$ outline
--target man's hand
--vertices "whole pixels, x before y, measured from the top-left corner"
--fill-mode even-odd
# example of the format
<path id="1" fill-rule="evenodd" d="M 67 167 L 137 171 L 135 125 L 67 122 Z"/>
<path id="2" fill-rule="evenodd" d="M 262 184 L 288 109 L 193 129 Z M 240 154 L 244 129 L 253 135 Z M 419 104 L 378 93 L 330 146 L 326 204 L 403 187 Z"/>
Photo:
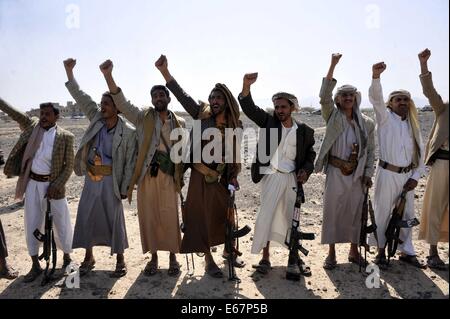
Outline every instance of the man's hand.
<path id="1" fill-rule="evenodd" d="M 256 82 L 258 75 L 258 73 L 249 73 L 244 75 L 243 84 L 244 86 L 248 86 L 249 87 Z"/>
<path id="2" fill-rule="evenodd" d="M 248 73 L 244 75 L 243 82 L 243 88 L 241 94 L 244 97 L 248 96 L 250 93 L 250 89 L 251 85 L 255 83 L 257 79 L 258 75 L 258 73 Z"/>
<path id="3" fill-rule="evenodd" d="M 328 72 L 326 76 L 326 79 L 331 81 L 333 78 L 334 70 L 335 68 L 342 56 L 342 54 L 338 53 L 333 53 L 331 59 L 331 63 Z"/>
<path id="4" fill-rule="evenodd" d="M 332 53 L 331 64 L 332 66 L 336 66 L 339 62 L 342 56 L 342 54 L 338 53 L 334 53 L 333 55 Z"/>
<path id="5" fill-rule="evenodd" d="M 297 181 L 301 183 L 302 184 L 306 183 L 308 179 L 308 174 L 304 169 L 300 169 L 297 175 Z"/>
<path id="6" fill-rule="evenodd" d="M 410 178 L 405 184 L 403 188 L 404 190 L 408 192 L 415 189 L 417 187 L 418 183 L 417 181 L 411 178 Z"/>
<path id="7" fill-rule="evenodd" d="M 76 60 L 72 58 L 69 58 L 63 61 L 65 69 L 66 69 L 67 72 L 69 70 L 72 71 L 76 64 Z"/>
<path id="8" fill-rule="evenodd" d="M 155 67 L 161 72 L 167 71 L 168 69 L 168 61 L 166 56 L 165 55 L 161 55 L 155 63 Z"/>
<path id="9" fill-rule="evenodd" d="M 372 77 L 373 79 L 377 79 L 381 77 L 379 76 L 385 71 L 387 67 L 385 63 L 384 62 L 380 62 L 375 64 L 372 66 Z"/>
<path id="10" fill-rule="evenodd" d="M 99 67 L 104 76 L 110 75 L 112 74 L 113 66 L 113 62 L 110 60 L 106 60 L 106 61 L 102 63 Z"/>
<path id="11" fill-rule="evenodd" d="M 165 55 L 161 55 L 155 63 L 155 67 L 160 71 L 164 78 L 166 82 L 167 83 L 168 83 L 174 79 L 170 73 L 168 69 L 168 61 L 166 56 Z"/>
<path id="12" fill-rule="evenodd" d="M 372 181 L 371 177 L 365 176 L 361 178 L 361 180 L 363 187 L 371 188 L 373 184 Z"/>
<path id="13" fill-rule="evenodd" d="M 73 70 L 76 64 L 76 60 L 72 58 L 69 58 L 63 61 L 63 62 L 67 76 L 68 80 L 70 81 L 74 80 Z"/>
<path id="14" fill-rule="evenodd" d="M 418 54 L 419 59 L 421 68 L 421 74 L 428 74 L 429 72 L 428 65 L 428 61 L 431 55 L 431 51 L 429 49 L 425 49 L 425 50 Z"/>
<path id="15" fill-rule="evenodd" d="M 47 190 L 47 194 L 46 195 L 48 199 L 55 199 L 58 193 L 58 189 L 55 186 L 51 185 L 50 185 Z"/>
<path id="16" fill-rule="evenodd" d="M 418 56 L 421 64 L 426 64 L 429 59 L 431 55 L 431 51 L 428 49 L 423 50 L 425 51 L 420 52 Z"/>

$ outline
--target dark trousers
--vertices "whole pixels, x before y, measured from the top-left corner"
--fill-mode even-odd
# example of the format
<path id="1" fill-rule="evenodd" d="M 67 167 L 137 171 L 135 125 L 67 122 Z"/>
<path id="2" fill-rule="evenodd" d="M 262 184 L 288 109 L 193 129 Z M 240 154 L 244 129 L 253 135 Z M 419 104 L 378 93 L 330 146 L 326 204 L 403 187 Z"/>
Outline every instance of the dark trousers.
<path id="1" fill-rule="evenodd" d="M 5 258 L 8 256 L 6 242 L 5 235 L 2 227 L 1 220 L 0 221 L 0 258 Z"/>

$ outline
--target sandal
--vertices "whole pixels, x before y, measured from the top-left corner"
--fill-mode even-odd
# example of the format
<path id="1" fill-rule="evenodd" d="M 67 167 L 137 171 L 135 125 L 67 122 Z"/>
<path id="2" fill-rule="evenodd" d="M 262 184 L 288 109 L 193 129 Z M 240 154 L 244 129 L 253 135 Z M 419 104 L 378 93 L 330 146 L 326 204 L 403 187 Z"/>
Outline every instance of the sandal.
<path id="1" fill-rule="evenodd" d="M 298 267 L 300 271 L 300 272 L 303 276 L 308 277 L 312 276 L 312 273 L 310 267 L 306 265 L 302 259 L 300 258 L 299 257 L 298 263 Z"/>
<path id="2" fill-rule="evenodd" d="M 410 264 L 420 269 L 425 269 L 427 268 L 427 264 L 423 263 L 424 262 L 419 261 L 415 255 L 401 255 L 399 258 L 399 260 Z"/>
<path id="3" fill-rule="evenodd" d="M 367 267 L 368 263 L 362 256 L 358 255 L 358 257 L 353 256 L 349 255 L 348 257 L 348 261 L 352 263 L 359 265 L 357 266 L 362 265 L 363 267 Z"/>
<path id="4" fill-rule="evenodd" d="M 386 270 L 388 267 L 388 263 L 387 259 L 385 255 L 381 255 L 379 254 L 375 257 L 374 264 L 375 264 L 381 269 L 382 269 Z"/>
<path id="5" fill-rule="evenodd" d="M 257 271 L 258 272 L 264 275 L 266 274 L 272 269 L 270 261 L 265 259 L 261 259 L 258 265 L 253 265 L 252 267 L 256 269 Z"/>
<path id="6" fill-rule="evenodd" d="M 173 277 L 177 276 L 180 272 L 180 268 L 181 266 L 176 260 L 172 262 L 170 262 L 170 263 L 168 271 L 168 275 Z"/>
<path id="7" fill-rule="evenodd" d="M 214 278 L 223 278 L 223 274 L 222 272 L 219 268 L 215 263 L 211 263 L 205 267 L 205 272 L 209 275 Z"/>
<path id="8" fill-rule="evenodd" d="M 432 269 L 443 270 L 447 270 L 447 265 L 440 259 L 438 255 L 435 255 L 431 256 L 427 256 L 427 263 L 428 267 Z"/>
<path id="9" fill-rule="evenodd" d="M 127 268 L 125 263 L 117 263 L 116 266 L 115 271 L 110 274 L 110 278 L 119 278 L 125 276 L 127 273 Z"/>
<path id="10" fill-rule="evenodd" d="M 245 267 L 245 262 L 240 258 L 239 257 L 236 253 L 233 253 L 233 266 L 237 268 L 241 268 Z M 223 259 L 229 260 L 228 259 L 228 254 L 223 253 L 225 254 L 222 255 Z"/>
<path id="11" fill-rule="evenodd" d="M 0 273 L 0 278 L 3 278 L 9 280 L 16 279 L 18 276 L 18 272 L 13 269 L 14 268 L 8 267 L 6 268 L 4 268 Z"/>
<path id="12" fill-rule="evenodd" d="M 337 264 L 336 258 L 332 260 L 327 257 L 324 262 L 323 267 L 323 268 L 327 270 L 331 270 L 335 268 L 336 268 Z"/>
<path id="13" fill-rule="evenodd" d="M 156 274 L 158 271 L 158 262 L 153 260 L 152 260 L 148 262 L 144 270 L 144 275 L 148 276 L 152 276 Z"/>
<path id="14" fill-rule="evenodd" d="M 22 280 L 26 283 L 29 283 L 35 280 L 43 271 L 43 269 L 39 267 L 39 268 L 32 267 L 32 269 L 24 276 L 24 280 Z"/>
<path id="15" fill-rule="evenodd" d="M 95 268 L 95 260 L 89 262 L 87 261 L 83 261 L 80 266 L 79 269 L 80 278 L 82 276 L 83 276 L 87 275 L 91 270 Z"/>

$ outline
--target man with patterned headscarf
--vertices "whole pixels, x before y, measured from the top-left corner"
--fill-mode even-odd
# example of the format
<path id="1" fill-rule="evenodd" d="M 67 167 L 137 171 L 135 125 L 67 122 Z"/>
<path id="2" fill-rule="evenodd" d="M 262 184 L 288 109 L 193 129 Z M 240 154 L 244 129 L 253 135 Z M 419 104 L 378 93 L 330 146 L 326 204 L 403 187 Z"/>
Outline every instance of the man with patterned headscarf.
<path id="1" fill-rule="evenodd" d="M 404 210 L 403 219 L 408 220 L 414 218 L 414 190 L 424 172 L 424 154 L 418 119 L 417 110 L 409 92 L 405 90 L 398 90 L 391 93 L 385 103 L 380 78 L 387 66 L 381 62 L 374 65 L 372 69 L 372 84 L 369 90 L 369 98 L 374 108 L 376 118 L 379 149 L 379 162 L 376 174 L 375 184 L 374 207 L 378 238 L 378 253 L 374 262 L 384 268 L 387 264 L 385 250 L 386 238 L 385 233 L 390 220 L 390 216 L 402 192 L 406 191 L 406 201 Z M 419 268 L 425 268 L 425 264 L 417 259 L 412 242 L 412 228 L 401 228 L 400 235 L 401 244 L 399 246 L 401 253 L 400 260 L 411 264 Z M 370 245 L 376 245 L 373 233 L 369 241 Z"/>
<path id="2" fill-rule="evenodd" d="M 374 124 L 372 120 L 360 112 L 361 94 L 355 86 L 347 85 L 338 88 L 333 101 L 332 92 L 337 83 L 333 76 L 334 70 L 342 55 L 333 53 L 331 64 L 327 75 L 323 80 L 320 97 L 322 116 L 326 122 L 326 131 L 315 166 L 315 172 L 325 171 L 326 177 L 323 210 L 323 219 L 321 244 L 329 244 L 329 253 L 322 266 L 326 269 L 332 270 L 337 265 L 335 248 L 335 243 L 351 243 L 348 260 L 359 265 L 363 260 L 358 251 L 358 246 L 361 227 L 361 217 L 365 188 L 372 186 L 371 178 L 373 174 L 374 152 Z"/>
<path id="3" fill-rule="evenodd" d="M 298 100 L 294 95 L 284 92 L 280 92 L 273 95 L 274 113 L 269 113 L 254 104 L 250 91 L 251 85 L 256 82 L 258 74 L 253 73 L 244 75 L 242 92 L 239 96 L 239 101 L 243 111 L 261 129 L 259 134 L 258 149 L 255 160 L 252 164 L 252 179 L 255 184 L 261 181 L 261 206 L 256 220 L 251 252 L 256 255 L 263 249 L 262 259 L 255 267 L 259 273 L 266 274 L 271 268 L 269 246 L 271 242 L 285 246 L 285 237 L 288 230 L 292 225 L 293 213 L 296 200 L 296 193 L 297 183 L 305 183 L 313 171 L 315 155 L 314 148 L 314 130 L 308 126 L 295 120 L 291 114 L 299 109 Z M 308 276 L 312 275 L 310 270 L 295 252 L 289 256 L 287 272 L 287 278 L 298 280 L 301 274 Z M 268 145 L 274 145 L 273 149 Z"/>
<path id="4" fill-rule="evenodd" d="M 419 236 L 419 239 L 424 240 L 430 245 L 429 254 L 427 258 L 427 265 L 431 268 L 442 270 L 446 270 L 447 268 L 444 262 L 440 259 L 437 248 L 438 242 L 449 242 L 449 236 L 449 140 L 449 103 L 444 101 L 434 87 L 431 73 L 428 69 L 428 60 L 431 55 L 431 51 L 427 49 L 419 54 L 419 58 L 421 67 L 421 73 L 420 78 L 424 94 L 428 99 L 434 111 L 435 119 L 426 148 L 425 159 L 425 164 L 431 166 L 431 168 L 426 187 L 424 196 Z"/>
<path id="5" fill-rule="evenodd" d="M 191 147 L 190 160 L 191 174 L 185 206 L 184 221 L 184 235 L 181 245 L 181 253 L 201 252 L 205 254 L 206 272 L 214 278 L 220 278 L 224 275 L 215 262 L 210 252 L 210 247 L 225 244 L 225 228 L 229 197 L 228 186 L 233 185 L 237 190 L 238 186 L 237 177 L 241 169 L 241 165 L 235 156 L 239 155 L 238 143 L 232 143 L 232 159 L 226 160 L 228 153 L 223 157 L 225 145 L 225 129 L 236 129 L 242 127 L 239 117 L 239 108 L 236 100 L 225 84 L 216 84 L 209 96 L 209 105 L 198 103 L 187 94 L 183 90 L 168 70 L 167 58 L 163 55 L 154 63 L 167 82 L 167 86 L 187 112 L 196 120 L 201 120 L 201 137 L 209 129 L 216 128 L 220 130 L 221 136 L 214 135 L 211 140 L 191 139 Z M 222 146 L 220 150 L 213 148 L 212 162 L 205 158 L 197 158 L 198 151 L 202 151 L 211 143 Z M 244 267 L 244 262 L 233 253 L 232 257 L 235 267 Z M 224 256 L 229 252 L 224 251 Z"/>

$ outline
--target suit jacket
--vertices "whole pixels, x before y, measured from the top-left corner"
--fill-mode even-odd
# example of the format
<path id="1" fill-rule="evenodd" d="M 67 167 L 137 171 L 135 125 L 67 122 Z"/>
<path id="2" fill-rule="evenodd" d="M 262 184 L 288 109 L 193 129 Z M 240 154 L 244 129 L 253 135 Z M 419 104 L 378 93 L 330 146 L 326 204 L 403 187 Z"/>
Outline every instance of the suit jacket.
<path id="1" fill-rule="evenodd" d="M 344 132 L 345 128 L 344 123 L 345 119 L 339 109 L 335 106 L 332 95 L 332 92 L 337 83 L 336 79 L 330 80 L 324 79 L 323 80 L 320 96 L 320 100 L 322 115 L 326 123 L 326 130 L 324 138 L 320 148 L 318 157 L 315 166 L 315 171 L 319 172 L 323 170 L 326 171 L 329 153 L 333 145 L 339 136 Z M 358 157 L 359 160 L 366 158 L 363 169 L 363 176 L 372 177 L 374 172 L 375 150 L 375 136 L 374 138 L 375 125 L 374 121 L 360 112 L 359 107 L 360 99 L 358 102 L 358 96 L 357 101 L 358 106 L 353 110 L 356 115 L 356 119 L 363 122 L 367 132 L 367 139 L 365 147 L 360 147 Z"/>
<path id="2" fill-rule="evenodd" d="M 135 130 L 133 126 L 119 115 L 119 119 L 116 126 L 113 138 L 112 153 L 112 175 L 114 183 L 114 192 L 119 201 L 121 198 L 121 194 L 127 194 L 128 189 L 135 166 L 137 148 L 137 144 Z M 74 170 L 77 176 L 84 176 L 87 172 L 88 155 L 90 147 L 95 137 L 104 125 L 102 115 L 99 107 L 91 97 L 81 90 L 76 81 L 68 81 L 66 86 L 72 96 L 90 121 L 90 124 L 86 130 L 82 138 L 77 152 L 75 156 Z"/>
<path id="3" fill-rule="evenodd" d="M 239 102 L 243 111 L 248 118 L 252 120 L 255 124 L 264 129 L 260 131 L 255 160 L 251 167 L 252 179 L 254 183 L 258 183 L 262 179 L 263 175 L 259 172 L 261 167 L 270 165 L 270 161 L 276 150 L 276 148 L 270 150 L 271 133 L 271 129 L 277 129 L 278 135 L 278 146 L 282 136 L 282 123 L 274 114 L 270 114 L 254 104 L 251 94 L 245 97 L 239 96 Z M 316 154 L 313 148 L 315 142 L 314 137 L 314 130 L 305 124 L 296 121 L 298 127 L 296 133 L 296 156 L 295 160 L 296 172 L 297 174 L 301 168 L 307 172 L 308 176 L 313 172 Z M 266 156 L 270 159 L 265 163 L 261 163 L 258 153 L 259 148 L 262 143 L 265 143 Z"/>
<path id="4" fill-rule="evenodd" d="M 431 158 L 437 150 L 439 150 L 444 142 L 449 139 L 449 103 L 444 103 L 441 97 L 434 88 L 431 71 L 428 73 L 420 76 L 422 86 L 424 95 L 428 98 L 429 102 L 435 113 L 435 118 L 428 142 L 426 146 L 425 155 L 425 165 L 432 165 Z"/>
<path id="5" fill-rule="evenodd" d="M 56 133 L 53 147 L 50 178 L 50 186 L 55 186 L 58 190 L 55 199 L 61 199 L 65 197 L 65 185 L 69 178 L 72 172 L 74 163 L 74 151 L 73 147 L 74 141 L 74 135 L 58 126 L 56 126 Z M 23 131 L 18 141 L 12 150 L 5 164 L 4 171 L 5 175 L 9 178 L 14 176 L 18 176 L 25 173 L 21 171 L 23 155 L 29 139 L 35 127 L 40 124 L 36 118 L 31 118 L 11 106 L 0 98 L 0 110 L 2 110 L 18 123 Z"/>

